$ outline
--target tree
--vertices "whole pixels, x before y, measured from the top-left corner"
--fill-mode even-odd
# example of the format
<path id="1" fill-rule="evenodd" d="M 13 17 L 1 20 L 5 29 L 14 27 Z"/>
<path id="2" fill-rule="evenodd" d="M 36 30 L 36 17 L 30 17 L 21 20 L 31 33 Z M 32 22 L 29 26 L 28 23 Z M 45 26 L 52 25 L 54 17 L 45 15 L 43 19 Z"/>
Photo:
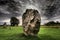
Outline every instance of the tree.
<path id="1" fill-rule="evenodd" d="M 11 26 L 13 26 L 17 25 L 18 27 L 19 21 L 16 17 L 11 17 L 10 24 L 11 22 Z"/>
<path id="2" fill-rule="evenodd" d="M 56 23 L 53 21 L 51 21 L 45 24 L 47 26 L 54 26 Z"/>
<path id="3" fill-rule="evenodd" d="M 57 22 L 51 21 L 47 23 L 44 25 L 49 26 L 60 26 L 60 22 L 56 21 Z"/>

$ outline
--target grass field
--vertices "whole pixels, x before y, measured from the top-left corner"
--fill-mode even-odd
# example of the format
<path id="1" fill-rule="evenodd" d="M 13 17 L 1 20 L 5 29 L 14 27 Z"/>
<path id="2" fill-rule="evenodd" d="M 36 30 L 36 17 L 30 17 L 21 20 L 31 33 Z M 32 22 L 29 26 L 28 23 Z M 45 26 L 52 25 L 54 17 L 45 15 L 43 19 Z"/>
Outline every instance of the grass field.
<path id="1" fill-rule="evenodd" d="M 60 28 L 40 28 L 40 30 L 37 37 L 33 37 L 29 36 L 30 37 L 22 36 L 23 30 L 23 28 L 21 27 L 11 27 L 11 29 L 9 28 L 0 28 L 0 40 L 60 40 Z"/>

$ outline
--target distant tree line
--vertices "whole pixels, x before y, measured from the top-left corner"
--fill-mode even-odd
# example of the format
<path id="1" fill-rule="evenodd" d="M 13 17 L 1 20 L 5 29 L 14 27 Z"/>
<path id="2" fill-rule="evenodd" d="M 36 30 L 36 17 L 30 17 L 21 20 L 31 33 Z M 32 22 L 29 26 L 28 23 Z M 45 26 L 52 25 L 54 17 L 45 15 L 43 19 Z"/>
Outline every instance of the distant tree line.
<path id="1" fill-rule="evenodd" d="M 60 22 L 56 21 L 58 22 L 51 21 L 47 23 L 44 25 L 49 26 L 60 26 Z"/>
<path id="2" fill-rule="evenodd" d="M 10 26 L 17 26 L 19 25 L 19 19 L 18 19 L 15 17 L 11 17 L 10 20 Z M 9 26 L 9 24 L 8 26 L 6 22 L 4 22 L 3 25 L 0 25 L 1 26 L 5 26 L 3 27 Z"/>

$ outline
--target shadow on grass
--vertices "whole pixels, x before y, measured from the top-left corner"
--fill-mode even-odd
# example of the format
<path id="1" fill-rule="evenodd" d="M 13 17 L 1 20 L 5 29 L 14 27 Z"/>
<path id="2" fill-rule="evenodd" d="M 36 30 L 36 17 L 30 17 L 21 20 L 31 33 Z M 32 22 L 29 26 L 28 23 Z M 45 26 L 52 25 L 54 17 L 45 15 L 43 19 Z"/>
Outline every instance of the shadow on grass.
<path id="1" fill-rule="evenodd" d="M 41 34 L 39 36 L 41 40 L 58 40 L 58 39 L 51 36 L 52 35 L 47 35 Z M 59 40 L 60 40 L 60 39 L 59 38 Z"/>
<path id="2" fill-rule="evenodd" d="M 52 37 L 49 35 L 40 34 L 37 36 L 25 36 L 21 33 L 22 34 L 17 34 L 9 36 L 1 37 L 0 39 L 2 39 L 3 40 L 3 39 L 6 40 L 60 40 L 60 39 L 55 39 L 57 38 Z M 6 39 L 4 39 L 4 38 L 5 38 Z"/>
<path id="3" fill-rule="evenodd" d="M 7 40 L 40 40 L 40 38 L 36 36 L 26 36 L 22 33 L 20 34 L 10 36 Z"/>

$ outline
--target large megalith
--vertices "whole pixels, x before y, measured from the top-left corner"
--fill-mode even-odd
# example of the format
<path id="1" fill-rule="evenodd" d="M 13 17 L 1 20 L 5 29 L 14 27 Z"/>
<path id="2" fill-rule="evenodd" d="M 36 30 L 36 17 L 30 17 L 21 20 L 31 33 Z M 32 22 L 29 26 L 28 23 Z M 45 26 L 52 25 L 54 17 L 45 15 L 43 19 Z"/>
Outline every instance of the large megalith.
<path id="1" fill-rule="evenodd" d="M 22 16 L 22 24 L 24 33 L 26 36 L 30 35 L 34 36 L 38 34 L 40 28 L 40 24 L 41 20 L 40 15 L 38 11 L 34 9 L 27 9 L 23 15 Z"/>

